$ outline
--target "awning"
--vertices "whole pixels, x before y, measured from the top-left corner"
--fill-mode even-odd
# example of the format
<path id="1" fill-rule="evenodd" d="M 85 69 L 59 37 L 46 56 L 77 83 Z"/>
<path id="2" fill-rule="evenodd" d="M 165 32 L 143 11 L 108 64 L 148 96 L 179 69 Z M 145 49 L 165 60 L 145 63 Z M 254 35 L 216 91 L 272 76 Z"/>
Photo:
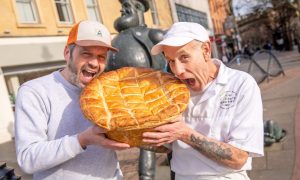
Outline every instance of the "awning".
<path id="1" fill-rule="evenodd" d="M 51 62 L 64 61 L 64 57 L 63 54 L 65 45 L 67 40 L 67 36 L 57 36 L 53 37 L 24 37 L 4 38 L 0 38 L 0 50 L 1 54 L 0 63 L 0 67 L 19 66 L 33 64 L 47 63 Z"/>
<path id="2" fill-rule="evenodd" d="M 22 65 L 16 66 L 2 67 L 2 71 L 3 75 L 7 76 L 9 75 L 13 75 L 29 73 L 41 71 L 50 70 L 54 70 L 59 69 L 65 67 L 66 63 L 65 60 L 61 60 L 63 61 L 51 62 L 50 62 L 35 64 Z"/>

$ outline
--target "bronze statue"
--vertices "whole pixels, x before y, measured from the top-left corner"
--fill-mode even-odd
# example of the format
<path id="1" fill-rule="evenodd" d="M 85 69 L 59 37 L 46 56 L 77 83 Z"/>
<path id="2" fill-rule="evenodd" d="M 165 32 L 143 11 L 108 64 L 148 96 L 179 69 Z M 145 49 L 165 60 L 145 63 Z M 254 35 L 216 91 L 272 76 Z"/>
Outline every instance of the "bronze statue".
<path id="1" fill-rule="evenodd" d="M 163 55 L 161 54 L 155 56 L 151 56 L 150 51 L 153 45 L 161 41 L 163 37 L 164 31 L 157 29 L 148 28 L 144 21 L 144 14 L 149 8 L 149 2 L 146 0 L 118 0 L 122 3 L 121 16 L 114 23 L 114 27 L 120 33 L 113 39 L 112 44 L 113 46 L 119 49 L 119 52 L 109 54 L 107 67 L 106 68 L 107 71 L 114 70 L 119 68 L 128 66 L 139 67 L 144 67 L 151 68 L 159 70 L 166 70 L 166 62 Z M 148 151 L 140 148 L 139 167 L 139 180 L 154 180 L 155 176 L 155 171 L 156 157 L 154 152 Z"/>
<path id="2" fill-rule="evenodd" d="M 120 33 L 113 39 L 112 44 L 115 47 L 119 49 L 119 53 L 111 54 L 109 56 L 109 60 L 107 66 L 107 70 L 114 70 L 123 67 L 127 66 L 142 67 L 146 67 L 156 69 L 162 69 L 166 68 L 166 62 L 162 54 L 151 56 L 150 51 L 153 45 L 159 42 L 163 38 L 164 31 L 157 29 L 148 28 L 144 21 L 144 14 L 149 8 L 149 4 L 147 0 L 119 0 L 122 4 L 121 15 L 114 23 L 115 29 Z"/>

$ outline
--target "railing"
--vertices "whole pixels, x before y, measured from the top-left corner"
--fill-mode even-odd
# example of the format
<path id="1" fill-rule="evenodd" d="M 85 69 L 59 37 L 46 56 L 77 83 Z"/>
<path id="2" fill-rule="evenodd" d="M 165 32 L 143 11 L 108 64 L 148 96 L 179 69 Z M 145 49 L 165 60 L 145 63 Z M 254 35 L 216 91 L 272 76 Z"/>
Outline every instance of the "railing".
<path id="1" fill-rule="evenodd" d="M 247 72 L 252 75 L 257 82 L 259 84 L 270 77 L 274 77 L 278 76 L 282 74 L 285 75 L 283 68 L 279 60 L 278 59 L 271 51 L 267 50 L 259 50 L 251 56 L 243 54 L 238 54 L 228 62 L 225 64 L 229 67 Z"/>

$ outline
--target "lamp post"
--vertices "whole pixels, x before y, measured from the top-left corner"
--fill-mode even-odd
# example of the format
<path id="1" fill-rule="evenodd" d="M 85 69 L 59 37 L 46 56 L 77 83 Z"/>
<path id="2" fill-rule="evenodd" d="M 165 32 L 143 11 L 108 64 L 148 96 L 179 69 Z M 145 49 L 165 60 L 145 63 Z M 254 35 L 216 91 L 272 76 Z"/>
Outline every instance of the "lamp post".
<path id="1" fill-rule="evenodd" d="M 230 16 L 228 16 L 225 21 L 225 29 L 230 29 L 232 34 L 233 35 L 231 35 L 234 41 L 233 40 L 234 44 L 234 50 L 239 53 L 239 51 L 240 53 L 242 48 L 241 45 L 241 38 L 238 31 L 238 28 L 235 17 L 232 15 Z"/>

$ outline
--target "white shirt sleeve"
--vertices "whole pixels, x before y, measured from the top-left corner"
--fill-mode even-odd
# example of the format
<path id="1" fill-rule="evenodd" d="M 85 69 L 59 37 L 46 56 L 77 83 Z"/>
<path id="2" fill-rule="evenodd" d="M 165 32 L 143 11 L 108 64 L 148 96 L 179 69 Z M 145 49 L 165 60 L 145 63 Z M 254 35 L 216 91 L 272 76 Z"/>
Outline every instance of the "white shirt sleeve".
<path id="1" fill-rule="evenodd" d="M 26 86 L 22 86 L 19 90 L 17 99 L 16 103 L 15 116 L 15 137 L 16 151 L 18 163 L 24 172 L 31 174 L 43 170 L 56 166 L 74 157 L 78 154 L 84 151 L 81 147 L 78 140 L 77 135 L 69 136 L 65 136 L 61 138 L 53 140 L 48 140 L 47 133 L 47 127 L 49 114 L 47 109 L 46 100 L 41 98 L 41 96 L 32 89 Z"/>
<path id="2" fill-rule="evenodd" d="M 245 80 L 241 88 L 237 104 L 237 108 L 235 113 L 233 119 L 230 129 L 230 134 L 228 143 L 238 148 L 246 151 L 250 153 L 250 157 L 256 157 L 263 156 L 264 152 L 264 147 L 263 140 L 264 136 L 263 121 L 263 112 L 261 96 L 260 90 L 257 84 L 253 78 L 249 78 Z"/>

